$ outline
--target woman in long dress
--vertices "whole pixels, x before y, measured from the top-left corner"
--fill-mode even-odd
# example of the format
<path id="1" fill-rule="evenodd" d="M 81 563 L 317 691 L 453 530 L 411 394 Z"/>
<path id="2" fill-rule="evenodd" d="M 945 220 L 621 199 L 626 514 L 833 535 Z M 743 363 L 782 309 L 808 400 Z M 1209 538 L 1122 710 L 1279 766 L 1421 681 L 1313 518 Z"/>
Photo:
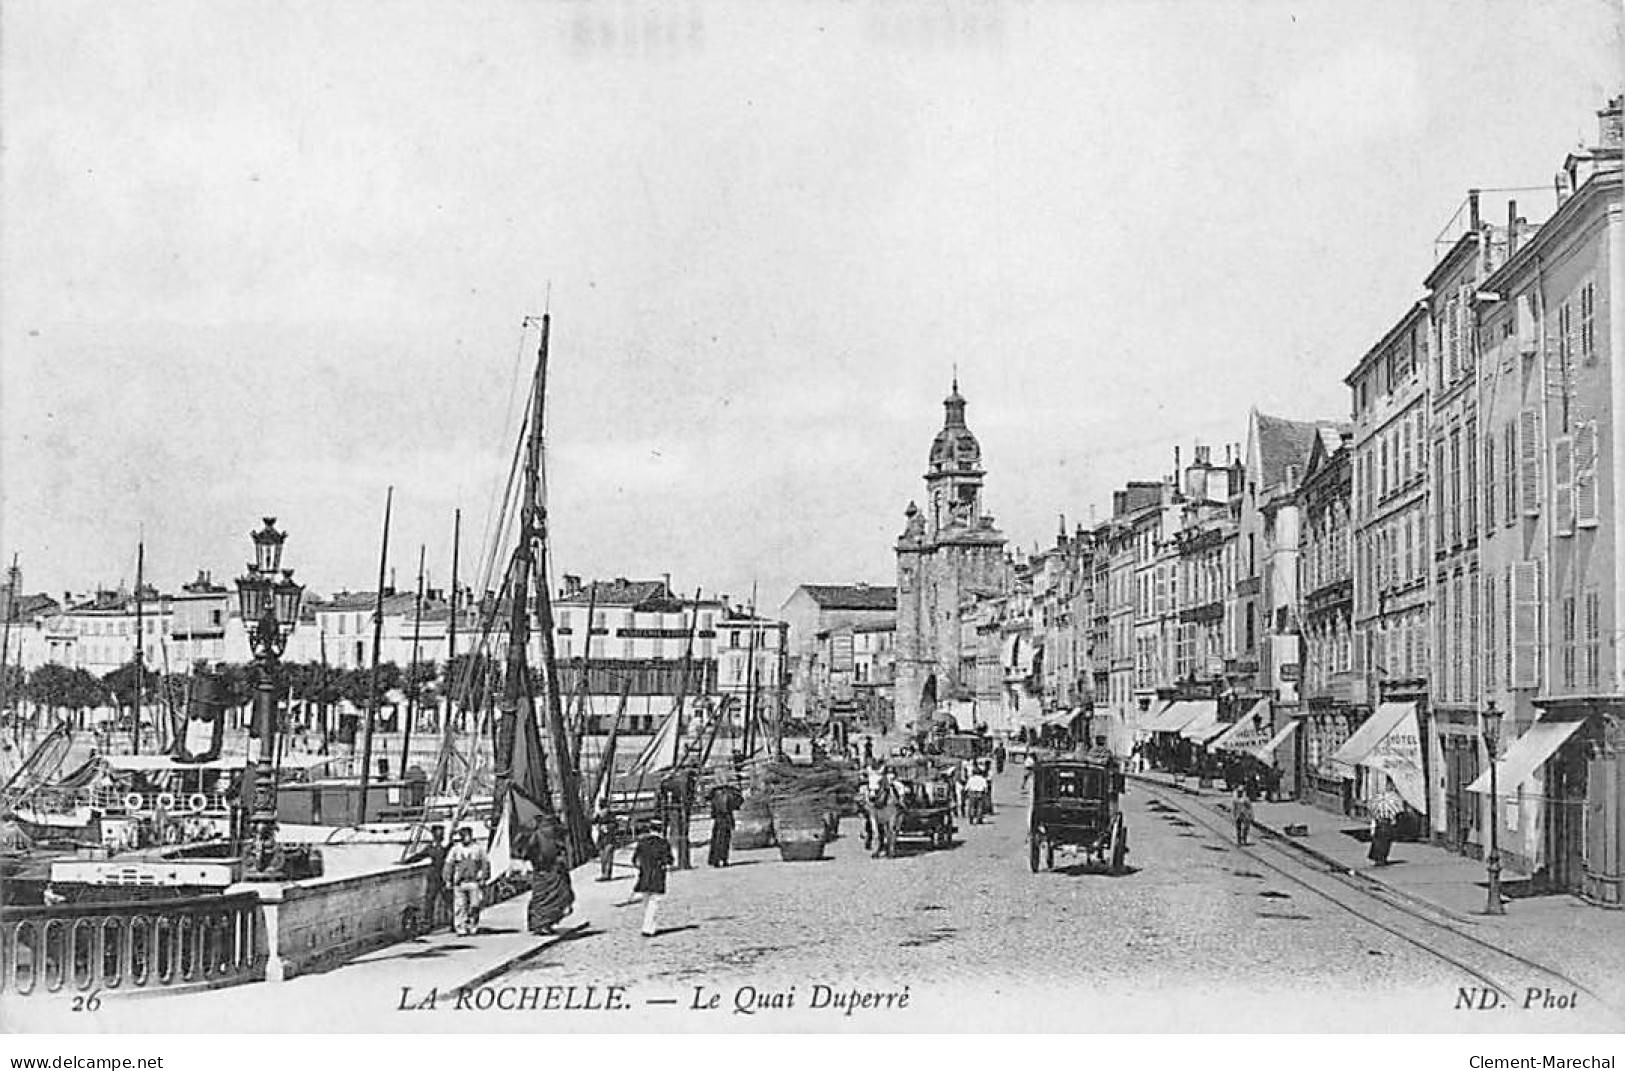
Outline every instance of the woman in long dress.
<path id="1" fill-rule="evenodd" d="M 542 819 L 530 842 L 529 861 L 532 867 L 531 896 L 527 912 L 527 927 L 534 934 L 551 934 L 556 924 L 573 910 L 574 894 L 566 858 L 564 831 L 560 822 L 551 815 Z"/>

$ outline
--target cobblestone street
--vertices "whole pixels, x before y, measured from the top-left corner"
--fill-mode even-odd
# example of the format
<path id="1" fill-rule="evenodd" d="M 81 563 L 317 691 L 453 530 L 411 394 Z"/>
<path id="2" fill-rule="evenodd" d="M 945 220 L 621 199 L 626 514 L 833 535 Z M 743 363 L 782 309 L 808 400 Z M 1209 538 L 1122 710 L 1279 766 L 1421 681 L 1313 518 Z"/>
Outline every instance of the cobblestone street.
<path id="1" fill-rule="evenodd" d="M 1403 1022 L 1439 1030 L 1465 975 L 1287 882 L 1252 858 L 1251 851 L 1281 854 L 1269 846 L 1240 851 L 1133 785 L 1123 799 L 1131 833 L 1130 871 L 1119 878 L 1057 858 L 1057 872 L 1030 873 L 1025 850 L 1025 801 L 1013 772 L 998 781 L 998 813 L 983 826 L 961 824 L 956 846 L 944 851 L 911 850 L 894 860 L 872 860 L 862 846 L 860 820 L 849 819 L 824 863 L 783 863 L 775 850 L 739 853 L 735 867 L 674 874 L 657 939 L 642 938 L 629 877 L 608 918 L 592 917 L 592 935 L 558 946 L 511 977 L 525 984 L 625 983 L 643 997 L 674 998 L 690 1012 L 697 993 L 722 996 L 720 1013 L 736 1017 L 732 1002 L 795 989 L 799 1009 L 812 999 L 811 986 L 892 992 L 907 984 L 935 1025 L 983 1008 L 1059 1028 L 1252 1029 L 1367 1027 Z M 1507 1029 L 1573 1029 L 1576 1021 L 1523 1016 Z M 776 1009 L 760 1015 L 782 1025 L 785 1015 Z"/>
<path id="2" fill-rule="evenodd" d="M 996 781 L 997 812 L 982 826 L 961 825 L 954 846 L 940 851 L 907 848 L 897 858 L 873 860 L 861 844 L 861 821 L 849 818 L 822 863 L 783 863 L 776 849 L 738 853 L 726 870 L 704 868 L 704 845 L 696 845 L 694 871 L 673 871 L 656 938 L 643 938 L 630 869 L 622 864 L 611 884 L 593 882 L 593 865 L 576 872 L 579 934 L 547 945 L 521 932 L 524 896 L 490 909 L 480 937 L 458 938 L 445 934 L 383 950 L 346 967 L 284 982 L 135 1000 L 110 995 L 93 1018 L 74 1014 L 66 997 L 31 1001 L 16 1022 L 27 1029 L 163 1030 L 198 1021 L 229 1029 L 260 1023 L 281 1030 L 507 1031 L 878 1029 L 1569 1031 L 1618 1026 L 1603 1007 L 1487 1013 L 1456 1009 L 1462 987 L 1479 984 L 1472 976 L 1291 881 L 1300 860 L 1269 841 L 1240 850 L 1167 789 L 1131 781 L 1123 800 L 1131 844 L 1128 873 L 1116 877 L 1058 856 L 1055 872 L 1030 873 L 1025 845 L 1025 801 L 1014 769 Z M 869 994 L 887 1009 L 849 1008 L 852 993 Z M 601 1008 L 612 986 L 630 1015 Z M 459 1001 L 455 992 L 472 983 L 483 996 Z"/>

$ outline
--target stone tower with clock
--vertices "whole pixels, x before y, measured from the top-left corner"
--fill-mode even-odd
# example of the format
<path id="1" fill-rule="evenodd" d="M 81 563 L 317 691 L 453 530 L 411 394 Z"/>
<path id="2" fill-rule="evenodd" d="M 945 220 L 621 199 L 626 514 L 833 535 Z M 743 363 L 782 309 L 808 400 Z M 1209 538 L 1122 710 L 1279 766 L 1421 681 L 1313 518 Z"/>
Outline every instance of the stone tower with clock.
<path id="1" fill-rule="evenodd" d="M 973 658 L 962 664 L 961 605 L 975 595 L 1000 593 L 1005 587 L 1004 537 L 983 509 L 982 488 L 984 475 L 980 446 L 965 422 L 966 401 L 959 393 L 956 376 L 950 395 L 944 400 L 945 421 L 931 444 L 925 481 L 926 509 L 911 501 L 906 511 L 906 527 L 897 542 L 897 613 L 895 701 L 899 719 L 922 725 L 934 712 L 952 712 L 955 702 L 971 699 L 975 688 Z"/>

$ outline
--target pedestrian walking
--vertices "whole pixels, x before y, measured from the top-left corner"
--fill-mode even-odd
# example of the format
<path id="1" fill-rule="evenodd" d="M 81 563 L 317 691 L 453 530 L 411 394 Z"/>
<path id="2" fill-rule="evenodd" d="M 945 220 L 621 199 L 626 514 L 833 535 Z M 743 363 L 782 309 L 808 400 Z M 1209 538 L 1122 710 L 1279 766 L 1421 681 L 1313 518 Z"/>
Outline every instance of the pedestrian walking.
<path id="1" fill-rule="evenodd" d="M 1370 846 L 1367 856 L 1375 866 L 1389 866 L 1389 855 L 1395 835 L 1395 825 L 1390 819 L 1378 817 L 1372 820 L 1370 828 Z"/>
<path id="2" fill-rule="evenodd" d="M 524 854 L 531 867 L 531 896 L 527 908 L 527 929 L 535 935 L 552 935 L 559 921 L 572 912 L 575 898 L 567 860 L 566 835 L 562 824 L 555 816 L 543 815 L 525 843 Z"/>
<path id="3" fill-rule="evenodd" d="M 447 853 L 443 874 L 445 884 L 453 890 L 454 928 L 456 933 L 467 936 L 477 933 L 484 896 L 484 886 L 490 875 L 490 864 L 484 848 L 474 842 L 471 827 L 463 826 L 457 830 L 457 844 Z"/>
<path id="4" fill-rule="evenodd" d="M 974 825 L 982 824 L 986 813 L 989 782 L 985 774 L 979 768 L 969 775 L 966 784 L 967 805 L 969 822 Z"/>
<path id="5" fill-rule="evenodd" d="M 600 875 L 596 880 L 600 882 L 607 882 L 613 879 L 614 856 L 619 822 L 617 817 L 609 807 L 607 801 L 601 800 L 596 808 L 593 820 L 593 826 L 599 854 Z"/>
<path id="6" fill-rule="evenodd" d="M 1238 846 L 1247 846 L 1254 816 L 1252 802 L 1243 788 L 1238 787 L 1233 794 L 1233 814 L 1235 825 L 1236 838 Z"/>
<path id="7" fill-rule="evenodd" d="M 667 872 L 673 862 L 672 849 L 663 832 L 663 822 L 653 821 L 635 847 L 632 860 L 639 872 L 634 892 L 643 896 L 644 912 L 641 931 L 646 938 L 658 935 L 657 918 L 659 906 L 666 892 Z"/>
<path id="8" fill-rule="evenodd" d="M 1027 791 L 1028 786 L 1031 781 L 1036 765 L 1036 758 L 1030 749 L 1026 753 L 1023 765 L 1023 775 L 1021 787 L 1023 792 Z"/>
<path id="9" fill-rule="evenodd" d="M 405 860 L 406 865 L 426 860 L 430 864 L 428 872 L 428 887 L 422 913 L 421 932 L 428 933 L 437 928 L 445 912 L 443 906 L 446 895 L 446 886 L 444 870 L 448 849 L 444 835 L 444 826 L 436 824 L 430 827 L 428 843 Z"/>
<path id="10" fill-rule="evenodd" d="M 1002 740 L 995 745 L 993 754 L 996 773 L 1002 775 L 1005 769 L 1007 758 L 1006 748 Z"/>
<path id="11" fill-rule="evenodd" d="M 868 766 L 873 762 L 874 756 L 874 746 L 872 737 L 865 736 L 863 742 L 862 759 L 864 766 Z"/>
<path id="12" fill-rule="evenodd" d="M 742 805 L 742 797 L 738 790 L 730 785 L 718 785 L 711 793 L 711 811 L 712 825 L 708 861 L 711 867 L 728 867 L 732 836 L 735 828 L 735 811 Z"/>

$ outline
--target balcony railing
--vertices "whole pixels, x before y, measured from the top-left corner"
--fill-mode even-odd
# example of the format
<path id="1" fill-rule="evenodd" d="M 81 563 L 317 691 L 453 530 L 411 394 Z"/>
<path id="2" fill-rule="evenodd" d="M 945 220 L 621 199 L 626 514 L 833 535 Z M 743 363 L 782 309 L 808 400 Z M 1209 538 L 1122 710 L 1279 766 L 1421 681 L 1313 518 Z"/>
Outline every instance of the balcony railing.
<path id="1" fill-rule="evenodd" d="M 0 908 L 0 994 L 26 995 L 67 991 L 143 991 L 206 984 L 212 986 L 263 978 L 265 959 L 258 942 L 259 904 L 257 893 L 155 900 Z"/>

